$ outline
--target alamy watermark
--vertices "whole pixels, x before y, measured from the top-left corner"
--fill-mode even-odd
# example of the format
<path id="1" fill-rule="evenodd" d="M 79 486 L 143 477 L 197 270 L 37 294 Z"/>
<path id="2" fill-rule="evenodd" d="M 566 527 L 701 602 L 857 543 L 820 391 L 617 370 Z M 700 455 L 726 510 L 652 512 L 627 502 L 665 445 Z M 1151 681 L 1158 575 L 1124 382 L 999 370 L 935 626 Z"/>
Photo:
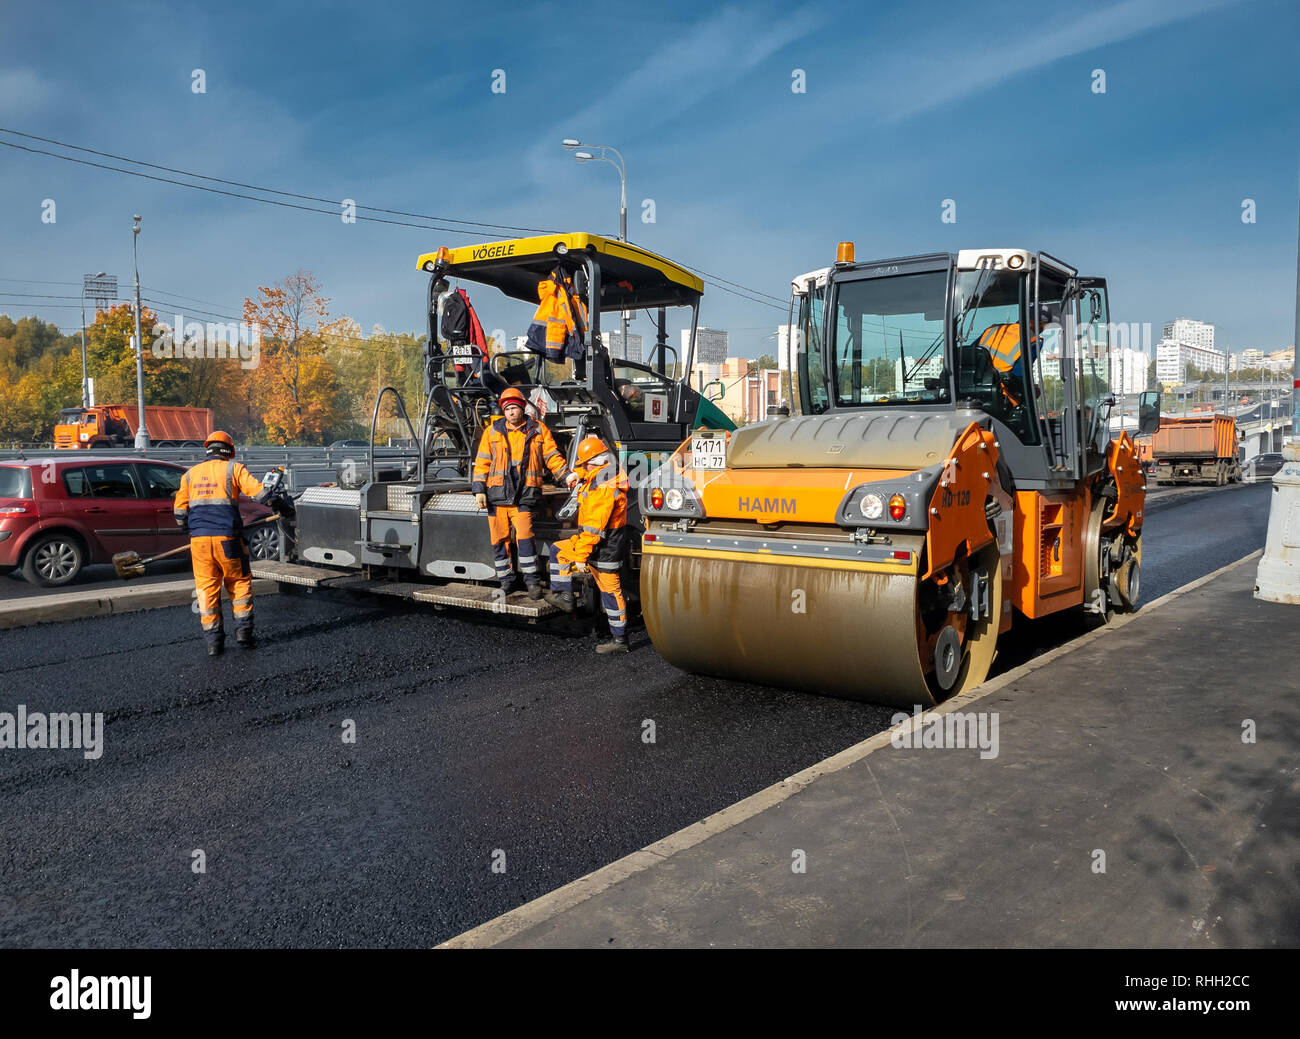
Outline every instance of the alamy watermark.
<path id="1" fill-rule="evenodd" d="M 261 353 L 261 328 L 257 322 L 204 322 L 186 321 L 183 313 L 176 313 L 174 324 L 158 323 L 153 326 L 154 340 L 150 348 L 153 357 L 167 359 L 193 359 L 238 360 L 242 368 L 246 370 L 258 367 Z"/>
<path id="2" fill-rule="evenodd" d="M 920 705 L 916 705 L 911 715 L 904 712 L 894 713 L 889 722 L 894 728 L 890 736 L 892 746 L 899 749 L 979 749 L 981 760 L 996 759 L 999 754 L 999 716 L 997 712 L 967 712 L 953 711 L 947 714 L 925 713 Z"/>
<path id="3" fill-rule="evenodd" d="M 48 714 L 41 712 L 28 712 L 25 705 L 19 703 L 15 713 L 0 712 L 0 750 L 20 749 L 82 750 L 84 758 L 92 760 L 100 758 L 103 752 L 103 713 L 56 712 Z"/>

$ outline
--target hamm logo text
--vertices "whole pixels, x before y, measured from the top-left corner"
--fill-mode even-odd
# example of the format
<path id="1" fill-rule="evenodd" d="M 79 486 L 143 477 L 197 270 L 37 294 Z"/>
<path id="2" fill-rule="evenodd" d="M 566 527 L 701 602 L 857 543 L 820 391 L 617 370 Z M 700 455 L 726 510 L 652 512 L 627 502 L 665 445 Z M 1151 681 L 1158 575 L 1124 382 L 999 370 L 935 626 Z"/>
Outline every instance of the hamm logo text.
<path id="1" fill-rule="evenodd" d="M 794 515 L 796 511 L 796 500 L 776 497 L 743 497 L 738 497 L 738 511 L 768 514 L 779 514 Z"/>

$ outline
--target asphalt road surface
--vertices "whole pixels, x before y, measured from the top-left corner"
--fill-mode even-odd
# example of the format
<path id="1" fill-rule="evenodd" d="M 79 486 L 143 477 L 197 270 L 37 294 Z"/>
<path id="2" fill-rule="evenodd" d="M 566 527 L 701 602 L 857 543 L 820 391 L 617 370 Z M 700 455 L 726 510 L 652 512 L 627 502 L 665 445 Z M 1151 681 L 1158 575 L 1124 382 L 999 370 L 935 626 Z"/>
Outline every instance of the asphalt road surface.
<path id="1" fill-rule="evenodd" d="M 88 761 L 80 751 L 0 751 L 0 946 L 430 946 L 677 830 L 882 729 L 892 709 L 685 675 L 663 662 L 639 631 L 627 657 L 597 658 L 593 638 L 565 638 L 393 607 L 278 595 L 257 601 L 260 648 L 204 658 L 195 616 L 181 607 L 0 633 L 0 710 L 104 712 L 103 757 Z M 1144 535 L 1143 597 L 1149 600 L 1262 546 L 1271 486 L 1261 485 L 1152 501 Z M 1059 627 L 1023 633 L 1011 663 L 1071 633 Z M 342 740 L 347 721 L 355 723 L 356 743 Z"/>

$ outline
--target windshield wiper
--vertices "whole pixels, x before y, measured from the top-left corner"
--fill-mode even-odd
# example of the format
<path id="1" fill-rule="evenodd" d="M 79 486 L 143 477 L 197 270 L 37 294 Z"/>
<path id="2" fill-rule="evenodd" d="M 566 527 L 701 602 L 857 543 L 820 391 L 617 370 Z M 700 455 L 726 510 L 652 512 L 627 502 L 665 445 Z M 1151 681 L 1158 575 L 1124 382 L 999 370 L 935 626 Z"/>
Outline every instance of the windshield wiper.
<path id="1" fill-rule="evenodd" d="M 963 332 L 962 321 L 974 311 L 991 285 L 991 276 L 993 272 L 991 267 L 985 267 L 981 272 L 973 293 L 964 303 L 962 310 L 956 319 L 955 324 L 956 339 L 955 346 L 964 344 L 974 322 L 973 316 Z"/>
<path id="2" fill-rule="evenodd" d="M 937 348 L 942 344 L 944 333 L 942 329 L 909 372 L 905 371 L 903 382 L 904 390 L 908 382 L 931 357 Z M 902 355 L 902 339 L 900 330 L 900 358 Z"/>

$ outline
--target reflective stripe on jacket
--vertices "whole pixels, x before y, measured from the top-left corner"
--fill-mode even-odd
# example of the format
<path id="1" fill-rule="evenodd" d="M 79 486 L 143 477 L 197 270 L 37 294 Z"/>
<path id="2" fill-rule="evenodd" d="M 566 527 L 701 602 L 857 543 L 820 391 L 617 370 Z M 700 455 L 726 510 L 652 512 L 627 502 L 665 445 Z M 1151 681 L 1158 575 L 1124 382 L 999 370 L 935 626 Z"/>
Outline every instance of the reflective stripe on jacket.
<path id="1" fill-rule="evenodd" d="M 178 523 L 187 523 L 191 537 L 230 537 L 242 531 L 242 520 L 238 506 L 239 494 L 255 497 L 263 492 L 263 485 L 252 476 L 243 464 L 232 459 L 211 458 L 192 467 L 184 474 L 174 500 L 173 511 Z"/>
<path id="2" fill-rule="evenodd" d="M 626 536 L 628 477 L 620 467 L 615 473 L 607 473 L 610 464 L 588 474 L 578 489 L 577 535 L 568 540 L 568 553 L 577 561 L 587 561 L 599 545 L 592 562 L 599 570 L 616 571 L 622 563 Z"/>
<path id="3" fill-rule="evenodd" d="M 567 465 L 548 427 L 528 417 L 519 428 L 509 428 L 502 416 L 487 427 L 480 442 L 474 466 L 472 492 L 486 494 L 490 505 L 529 505 L 538 503 L 543 480 L 544 466 L 550 470 L 558 484 L 567 476 Z M 514 465 L 517 476 L 515 494 L 510 494 L 506 482 L 506 472 L 509 465 Z"/>
<path id="4" fill-rule="evenodd" d="M 573 290 L 572 280 L 568 277 L 560 280 L 553 276 L 538 283 L 539 306 L 528 329 L 526 345 L 529 350 L 544 355 L 549 362 L 561 363 L 567 358 L 580 358 L 584 356 L 587 313 L 585 303 Z"/>

